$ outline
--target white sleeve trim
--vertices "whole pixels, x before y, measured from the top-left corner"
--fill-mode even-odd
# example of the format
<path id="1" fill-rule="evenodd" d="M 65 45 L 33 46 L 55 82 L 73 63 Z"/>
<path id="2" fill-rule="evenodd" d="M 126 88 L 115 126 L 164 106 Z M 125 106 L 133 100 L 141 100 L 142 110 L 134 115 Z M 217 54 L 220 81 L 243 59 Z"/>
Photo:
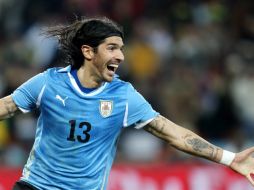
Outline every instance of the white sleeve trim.
<path id="1" fill-rule="evenodd" d="M 139 129 L 143 128 L 145 126 L 153 120 L 155 118 L 151 118 L 153 119 L 150 119 L 144 122 L 138 124 L 133 128 Z"/>
<path id="2" fill-rule="evenodd" d="M 126 103 L 126 107 L 124 116 L 123 125 L 125 127 L 129 126 L 128 125 L 127 119 L 128 117 L 128 103 Z"/>
<path id="3" fill-rule="evenodd" d="M 44 92 L 46 85 L 44 85 L 38 97 L 36 104 L 37 107 L 39 107 L 41 103 L 42 96 Z"/>
<path id="4" fill-rule="evenodd" d="M 123 127 L 128 127 L 128 103 L 126 103 L 126 107 L 124 117 L 123 123 Z M 139 123 L 136 124 L 134 128 L 139 129 L 143 128 L 143 127 L 152 121 L 152 120 L 156 117 L 152 118 L 143 122 Z"/>
<path id="5" fill-rule="evenodd" d="M 23 112 L 23 113 L 27 113 L 31 111 L 29 110 L 27 110 L 19 107 L 17 108 Z"/>

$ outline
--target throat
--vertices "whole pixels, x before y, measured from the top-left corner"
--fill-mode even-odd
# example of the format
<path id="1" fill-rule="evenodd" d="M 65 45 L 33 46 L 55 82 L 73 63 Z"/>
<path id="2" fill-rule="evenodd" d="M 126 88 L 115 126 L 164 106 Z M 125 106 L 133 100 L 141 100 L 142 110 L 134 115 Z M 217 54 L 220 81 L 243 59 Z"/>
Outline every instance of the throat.
<path id="1" fill-rule="evenodd" d="M 71 69 L 71 74 L 75 80 L 77 84 L 82 91 L 86 93 L 93 91 L 99 87 L 101 86 L 101 82 L 100 84 L 94 81 L 90 78 L 87 80 L 86 81 L 84 77 L 79 77 L 78 70 L 74 70 L 76 69 L 72 70 Z"/>

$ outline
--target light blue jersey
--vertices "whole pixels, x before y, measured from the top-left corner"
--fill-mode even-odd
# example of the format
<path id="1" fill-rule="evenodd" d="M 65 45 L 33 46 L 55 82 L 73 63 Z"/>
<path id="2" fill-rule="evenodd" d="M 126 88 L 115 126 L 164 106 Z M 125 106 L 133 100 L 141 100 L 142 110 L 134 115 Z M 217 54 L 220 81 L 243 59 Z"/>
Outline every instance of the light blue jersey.
<path id="1" fill-rule="evenodd" d="M 137 128 L 142 128 L 159 114 L 152 109 L 148 102 L 133 88 L 131 84 L 123 81 L 115 77 L 113 81 L 109 83 L 105 83 L 100 87 L 89 93 L 85 93 L 80 89 L 72 75 L 70 74 L 71 66 L 64 68 L 56 68 L 50 69 L 34 77 L 19 87 L 12 95 L 12 97 L 17 106 L 24 112 L 28 112 L 36 108 L 40 108 L 40 114 L 38 121 L 35 141 L 26 165 L 25 165 L 21 179 L 31 184 L 41 190 L 105 190 L 110 170 L 115 156 L 117 140 L 122 128 L 130 126 Z"/>

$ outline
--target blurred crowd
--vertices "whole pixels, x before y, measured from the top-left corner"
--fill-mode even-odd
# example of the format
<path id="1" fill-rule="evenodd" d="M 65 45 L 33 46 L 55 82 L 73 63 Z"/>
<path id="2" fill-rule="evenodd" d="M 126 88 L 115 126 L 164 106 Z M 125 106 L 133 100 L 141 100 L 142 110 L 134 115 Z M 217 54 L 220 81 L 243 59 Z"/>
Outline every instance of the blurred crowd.
<path id="1" fill-rule="evenodd" d="M 49 67 L 65 65 L 60 62 L 57 41 L 40 35 L 44 27 L 62 23 L 67 23 L 83 16 L 96 16 L 103 15 L 112 18 L 124 27 L 125 33 L 125 61 L 118 73 L 122 79 L 132 82 L 136 89 L 150 102 L 154 109 L 174 122 L 192 130 L 213 143 L 231 151 L 238 151 L 254 145 L 254 27 L 254 2 L 250 0 L 208 0 L 202 1 L 194 0 L 74 0 L 14 0 L 0 0 L 0 98 L 8 95 L 26 80 Z M 196 159 L 170 147 L 164 142 L 143 131 L 126 128 L 123 132 L 120 139 L 116 162 L 160 162 L 191 161 Z M 26 114 L 20 114 L 11 119 L 0 122 L 0 165 L 13 166 L 21 166 L 25 163 L 33 143 L 36 126 L 36 119 L 38 111 Z"/>

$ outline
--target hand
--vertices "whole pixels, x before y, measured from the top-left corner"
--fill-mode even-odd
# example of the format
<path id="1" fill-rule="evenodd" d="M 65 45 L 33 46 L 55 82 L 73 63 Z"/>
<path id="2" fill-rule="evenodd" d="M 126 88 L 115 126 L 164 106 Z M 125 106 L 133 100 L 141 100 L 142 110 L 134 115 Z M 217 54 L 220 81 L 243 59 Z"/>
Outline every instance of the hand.
<path id="1" fill-rule="evenodd" d="M 253 147 L 245 150 L 236 154 L 235 158 L 231 164 L 230 167 L 234 170 L 243 175 L 248 179 L 253 186 L 254 186 L 254 159 L 252 155 L 254 152 L 254 147 Z"/>

